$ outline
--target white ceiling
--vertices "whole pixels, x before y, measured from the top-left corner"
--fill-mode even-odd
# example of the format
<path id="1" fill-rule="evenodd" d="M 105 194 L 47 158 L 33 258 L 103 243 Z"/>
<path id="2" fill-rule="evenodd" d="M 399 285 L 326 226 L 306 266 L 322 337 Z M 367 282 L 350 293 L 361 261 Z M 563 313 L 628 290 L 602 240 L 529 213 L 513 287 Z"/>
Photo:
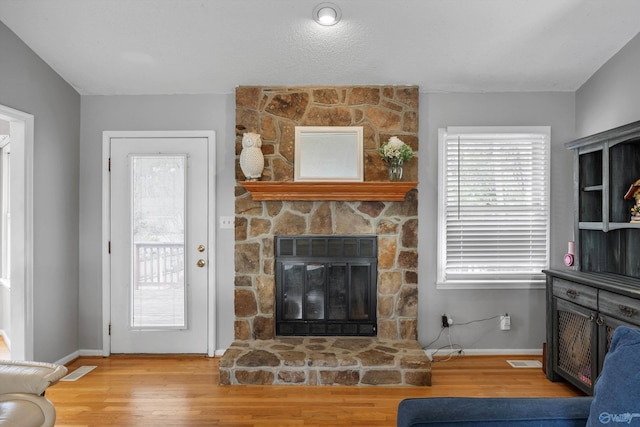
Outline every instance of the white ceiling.
<path id="1" fill-rule="evenodd" d="M 321 85 L 418 84 L 423 92 L 444 91 L 476 92 L 493 91 L 574 91 L 640 31 L 640 0 L 331 0 L 342 9 L 342 21 L 334 27 L 322 27 L 311 19 L 312 10 L 321 0 L 0 0 L 0 19 L 82 95 L 232 93 L 236 85 Z"/>

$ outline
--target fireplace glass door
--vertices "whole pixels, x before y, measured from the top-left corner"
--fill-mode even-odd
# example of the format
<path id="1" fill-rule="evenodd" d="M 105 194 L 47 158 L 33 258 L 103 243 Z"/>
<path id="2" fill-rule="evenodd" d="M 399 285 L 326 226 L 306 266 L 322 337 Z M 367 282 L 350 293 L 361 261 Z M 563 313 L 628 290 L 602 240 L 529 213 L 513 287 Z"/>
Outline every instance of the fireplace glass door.
<path id="1" fill-rule="evenodd" d="M 366 237 L 369 241 L 361 249 L 357 238 L 349 237 L 345 246 L 344 237 L 303 237 L 307 242 L 290 246 L 303 249 L 299 252 L 287 252 L 288 245 L 276 243 L 276 247 L 285 250 L 278 250 L 276 280 L 277 290 L 276 313 L 276 330 L 278 335 L 360 335 L 367 336 L 376 335 L 376 303 L 377 251 L 373 250 L 376 245 L 369 245 L 371 239 L 376 237 Z M 295 237 L 285 237 L 289 240 Z"/>

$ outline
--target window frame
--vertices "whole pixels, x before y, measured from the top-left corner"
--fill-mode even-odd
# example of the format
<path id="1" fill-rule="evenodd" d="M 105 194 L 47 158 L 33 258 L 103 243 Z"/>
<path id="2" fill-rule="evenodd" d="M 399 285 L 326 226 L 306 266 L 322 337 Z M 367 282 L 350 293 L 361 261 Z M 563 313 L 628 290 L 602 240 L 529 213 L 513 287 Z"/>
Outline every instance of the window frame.
<path id="1" fill-rule="evenodd" d="M 551 187 L 550 183 L 551 167 L 551 126 L 454 126 L 456 127 L 439 128 L 438 133 L 438 186 L 437 249 L 437 266 L 436 289 L 539 289 L 545 287 L 545 276 L 542 269 L 549 267 L 550 259 L 550 235 Z M 447 279 L 446 275 L 447 247 L 447 204 L 447 182 L 446 145 L 447 137 L 453 135 L 486 134 L 526 134 L 542 134 L 545 143 L 544 147 L 546 158 L 544 196 L 546 202 L 545 263 L 538 273 L 523 273 L 519 275 L 511 274 L 512 278 L 495 278 L 501 274 L 497 273 L 492 277 L 488 278 L 478 274 L 474 275 L 470 272 L 468 278 L 460 279 Z"/>

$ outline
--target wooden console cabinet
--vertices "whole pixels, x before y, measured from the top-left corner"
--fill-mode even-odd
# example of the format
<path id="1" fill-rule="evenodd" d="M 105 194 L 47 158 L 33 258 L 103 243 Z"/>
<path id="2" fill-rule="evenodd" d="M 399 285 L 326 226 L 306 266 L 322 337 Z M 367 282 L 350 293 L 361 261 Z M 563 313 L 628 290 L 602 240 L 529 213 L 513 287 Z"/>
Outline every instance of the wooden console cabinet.
<path id="1" fill-rule="evenodd" d="M 547 377 L 552 380 L 564 378 L 588 394 L 593 394 L 593 387 L 603 365 L 604 357 L 610 346 L 613 331 L 617 326 L 624 325 L 640 327 L 640 280 L 609 273 L 592 273 L 569 271 L 548 270 L 547 275 L 547 344 L 546 363 Z"/>
<path id="2" fill-rule="evenodd" d="M 566 147 L 574 151 L 574 219 L 575 263 L 573 269 L 547 270 L 547 336 L 546 375 L 551 380 L 566 379 L 588 394 L 593 394 L 593 387 L 600 371 L 615 328 L 622 324 L 640 327 L 640 223 L 630 223 L 630 210 L 635 201 L 623 199 L 631 184 L 640 178 L 640 121 L 567 143 Z"/>

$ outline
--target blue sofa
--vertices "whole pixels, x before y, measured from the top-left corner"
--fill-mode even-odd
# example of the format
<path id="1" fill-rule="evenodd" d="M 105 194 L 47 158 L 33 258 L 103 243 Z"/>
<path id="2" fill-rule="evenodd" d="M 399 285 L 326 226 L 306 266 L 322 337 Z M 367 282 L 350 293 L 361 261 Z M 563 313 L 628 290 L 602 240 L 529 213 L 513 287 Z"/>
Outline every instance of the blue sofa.
<path id="1" fill-rule="evenodd" d="M 457 398 L 425 398 L 405 399 L 399 404 L 397 423 L 398 427 L 455 427 L 542 426 L 585 427 L 589 416 L 592 397 L 560 398 Z"/>
<path id="2" fill-rule="evenodd" d="M 615 330 L 610 349 L 605 358 L 603 370 L 595 385 L 594 397 L 544 398 L 414 398 L 401 401 L 398 408 L 397 427 L 404 427 L 536 427 L 548 426 L 585 427 L 626 425 L 640 426 L 640 330 L 621 326 Z"/>

